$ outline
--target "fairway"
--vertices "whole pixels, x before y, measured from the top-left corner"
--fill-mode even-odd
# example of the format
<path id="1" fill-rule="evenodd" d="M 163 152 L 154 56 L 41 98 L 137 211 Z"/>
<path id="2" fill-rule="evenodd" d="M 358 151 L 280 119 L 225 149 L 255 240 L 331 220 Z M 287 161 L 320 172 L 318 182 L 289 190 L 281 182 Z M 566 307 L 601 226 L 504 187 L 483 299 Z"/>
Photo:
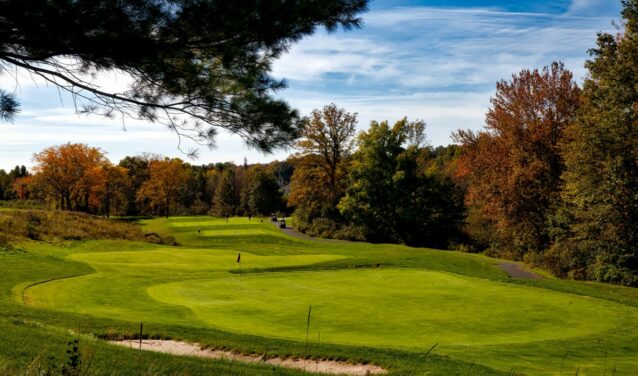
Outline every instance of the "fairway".
<path id="1" fill-rule="evenodd" d="M 231 217 L 229 223 L 218 219 L 199 217 L 152 220 L 144 223 L 148 229 L 170 231 L 181 244 L 178 248 L 126 242 L 89 242 L 69 251 L 65 260 L 88 265 L 94 272 L 29 286 L 17 299 L 32 307 L 132 322 L 153 322 L 187 327 L 217 329 L 225 332 L 305 342 L 309 308 L 312 304 L 309 336 L 314 343 L 356 346 L 417 352 L 438 343 L 437 351 L 463 361 L 474 362 L 505 371 L 515 366 L 532 374 L 555 374 L 561 366 L 578 367 L 595 375 L 612 361 L 616 369 L 633 370 L 635 363 L 634 330 L 638 322 L 638 308 L 571 291 L 567 288 L 548 288 L 552 280 L 513 284 L 496 265 L 499 261 L 480 256 L 391 245 L 310 241 L 288 237 L 270 223 Z M 605 340 L 609 355 L 602 359 L 598 349 L 588 347 L 590 343 Z M 566 347 L 570 349 L 573 358 L 562 359 Z M 613 348 L 625 348 L 613 354 Z M 236 262 L 241 252 L 241 264 Z"/>

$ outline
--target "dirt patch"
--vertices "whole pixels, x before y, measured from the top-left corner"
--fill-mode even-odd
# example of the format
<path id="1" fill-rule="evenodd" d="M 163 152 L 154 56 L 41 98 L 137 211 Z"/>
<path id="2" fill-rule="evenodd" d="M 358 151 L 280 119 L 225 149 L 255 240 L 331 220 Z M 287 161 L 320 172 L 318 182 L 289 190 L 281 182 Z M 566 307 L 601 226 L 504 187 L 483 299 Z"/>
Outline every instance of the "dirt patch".
<path id="1" fill-rule="evenodd" d="M 143 340 L 140 349 L 185 356 L 194 356 L 215 359 L 225 359 L 229 360 L 253 363 L 262 363 L 282 367 L 297 369 L 309 372 L 328 374 L 351 375 L 359 376 L 384 374 L 388 371 L 380 367 L 368 364 L 356 364 L 327 360 L 312 360 L 284 358 L 266 358 L 262 355 L 247 355 L 234 353 L 230 351 L 203 349 L 197 344 L 168 340 Z M 140 345 L 139 340 L 125 340 L 123 341 L 110 341 L 110 343 L 122 346 L 139 349 Z"/>
<path id="2" fill-rule="evenodd" d="M 543 278 L 540 275 L 524 269 L 519 264 L 507 262 L 503 262 L 497 265 L 508 274 L 510 278 L 525 279 L 530 279 L 539 280 Z"/>

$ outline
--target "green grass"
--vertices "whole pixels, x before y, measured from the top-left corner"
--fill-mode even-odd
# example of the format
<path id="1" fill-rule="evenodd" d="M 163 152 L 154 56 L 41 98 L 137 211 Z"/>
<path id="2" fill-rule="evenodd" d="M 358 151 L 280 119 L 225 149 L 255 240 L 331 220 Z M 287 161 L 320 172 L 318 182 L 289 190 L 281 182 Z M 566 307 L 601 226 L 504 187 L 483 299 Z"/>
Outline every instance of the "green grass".
<path id="1" fill-rule="evenodd" d="M 96 373 L 139 374 L 146 364 L 155 374 L 177 374 L 188 368 L 188 374 L 258 375 L 263 374 L 302 374 L 298 371 L 274 369 L 269 366 L 200 360 L 115 348 L 95 336 L 132 336 L 142 320 L 150 336 L 196 341 L 212 347 L 285 356 L 305 356 L 307 307 L 312 304 L 309 356 L 372 362 L 388 368 L 391 374 L 483 375 L 516 373 L 531 375 L 574 374 L 579 368 L 579 375 L 634 374 L 638 372 L 638 290 L 600 284 L 546 279 L 541 281 L 511 280 L 495 265 L 500 261 L 481 256 L 392 245 L 302 240 L 285 235 L 267 220 L 233 218 L 229 221 L 205 217 L 179 218 L 144 220 L 145 231 L 169 233 L 181 244 L 177 247 L 113 240 L 74 242 L 63 245 L 29 242 L 10 252 L 0 252 L 0 309 L 5 313 L 0 319 L 0 369 L 25 372 L 50 353 L 62 357 L 66 342 L 79 325 Z M 436 343 L 433 353 L 425 359 L 423 354 Z M 241 272 L 235 258 L 241 252 Z M 114 369 L 108 365 L 115 360 L 121 365 Z"/>

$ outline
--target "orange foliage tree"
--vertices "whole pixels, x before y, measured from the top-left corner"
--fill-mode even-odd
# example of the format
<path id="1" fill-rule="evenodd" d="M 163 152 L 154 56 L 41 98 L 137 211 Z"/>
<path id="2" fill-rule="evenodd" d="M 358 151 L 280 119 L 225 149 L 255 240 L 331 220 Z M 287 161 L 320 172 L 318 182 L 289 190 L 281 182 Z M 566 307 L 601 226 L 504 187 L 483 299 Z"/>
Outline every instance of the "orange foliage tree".
<path id="1" fill-rule="evenodd" d="M 172 159 L 167 158 L 163 159 L 158 159 L 149 160 L 149 179 L 143 183 L 137 193 L 137 199 L 140 204 L 146 205 L 153 211 L 157 213 L 163 211 L 168 218 L 171 210 L 171 203 L 175 202 L 177 195 L 186 183 L 189 177 L 188 165 L 178 158 Z"/>
<path id="2" fill-rule="evenodd" d="M 25 200 L 29 198 L 31 194 L 32 190 L 33 176 L 22 176 L 24 177 L 19 177 L 14 180 L 12 184 L 13 191 L 14 191 L 17 199 L 21 200 Z"/>
<path id="3" fill-rule="evenodd" d="M 92 212 L 96 211 L 100 204 L 100 193 L 105 183 L 104 167 L 110 165 L 101 149 L 82 144 L 67 143 L 63 145 L 49 147 L 38 153 L 34 154 L 35 169 L 34 183 L 45 200 L 54 202 L 59 209 Z"/>
<path id="4" fill-rule="evenodd" d="M 564 167 L 561 151 L 566 127 L 574 120 L 580 99 L 580 90 L 574 82 L 572 73 L 565 69 L 563 63 L 555 63 L 541 70 L 523 70 L 509 81 L 498 82 L 496 95 L 491 100 L 492 106 L 487 115 L 485 129 L 478 133 L 460 130 L 455 135 L 455 140 L 462 145 L 462 154 L 457 166 L 457 173 L 467 181 L 468 191 L 466 199 L 471 217 L 490 224 L 486 240 L 490 245 L 515 257 L 520 257 L 529 252 L 538 252 L 548 246 L 549 238 L 547 226 L 548 218 L 559 200 L 562 186 L 560 177 Z"/>

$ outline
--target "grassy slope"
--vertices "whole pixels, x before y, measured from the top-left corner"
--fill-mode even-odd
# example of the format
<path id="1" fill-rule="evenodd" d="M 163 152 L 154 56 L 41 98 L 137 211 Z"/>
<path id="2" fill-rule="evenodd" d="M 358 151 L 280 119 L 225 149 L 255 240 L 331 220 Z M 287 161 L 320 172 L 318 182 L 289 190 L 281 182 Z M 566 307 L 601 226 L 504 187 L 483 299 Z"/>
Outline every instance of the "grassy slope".
<path id="1" fill-rule="evenodd" d="M 96 334 L 134 332 L 136 322 L 144 320 L 147 331 L 155 335 L 198 341 L 212 346 L 285 355 L 304 355 L 305 316 L 308 303 L 314 304 L 311 355 L 370 361 L 389 367 L 395 374 L 422 374 L 427 370 L 439 374 L 495 374 L 515 368 L 528 374 L 559 374 L 562 368 L 570 374 L 579 366 L 582 374 L 602 374 L 616 368 L 620 375 L 636 371 L 638 350 L 636 334 L 636 290 L 601 285 L 552 280 L 510 282 L 502 272 L 492 266 L 496 261 L 480 256 L 385 245 L 304 241 L 284 236 L 272 224 L 233 218 L 230 224 L 207 218 L 182 218 L 147 222 L 148 231 L 170 229 L 183 246 L 175 248 L 119 241 L 76 242 L 73 247 L 54 247 L 40 243 L 24 244 L 28 252 L 0 253 L 0 268 L 8 277 L 1 281 L 0 308 L 8 313 L 0 322 L 0 366 L 23 369 L 35 356 L 62 351 L 69 334 L 63 330 L 80 326 Z M 114 348 L 87 336 L 86 342 L 94 355 L 93 368 L 108 367 L 109 358 L 123 359 L 115 373 L 134 374 L 143 365 L 152 364 L 157 373 L 177 372 L 181 367 L 221 374 L 264 374 L 264 367 L 186 359 Z M 441 343 L 424 364 L 421 353 L 436 342 Z M 31 283 L 76 275 L 85 276 L 39 284 L 23 291 Z M 236 252 L 242 252 L 243 275 L 237 275 Z M 230 333 L 256 333 L 262 337 Z M 25 297 L 29 308 L 20 304 Z M 321 330 L 321 343 L 315 343 Z"/>

